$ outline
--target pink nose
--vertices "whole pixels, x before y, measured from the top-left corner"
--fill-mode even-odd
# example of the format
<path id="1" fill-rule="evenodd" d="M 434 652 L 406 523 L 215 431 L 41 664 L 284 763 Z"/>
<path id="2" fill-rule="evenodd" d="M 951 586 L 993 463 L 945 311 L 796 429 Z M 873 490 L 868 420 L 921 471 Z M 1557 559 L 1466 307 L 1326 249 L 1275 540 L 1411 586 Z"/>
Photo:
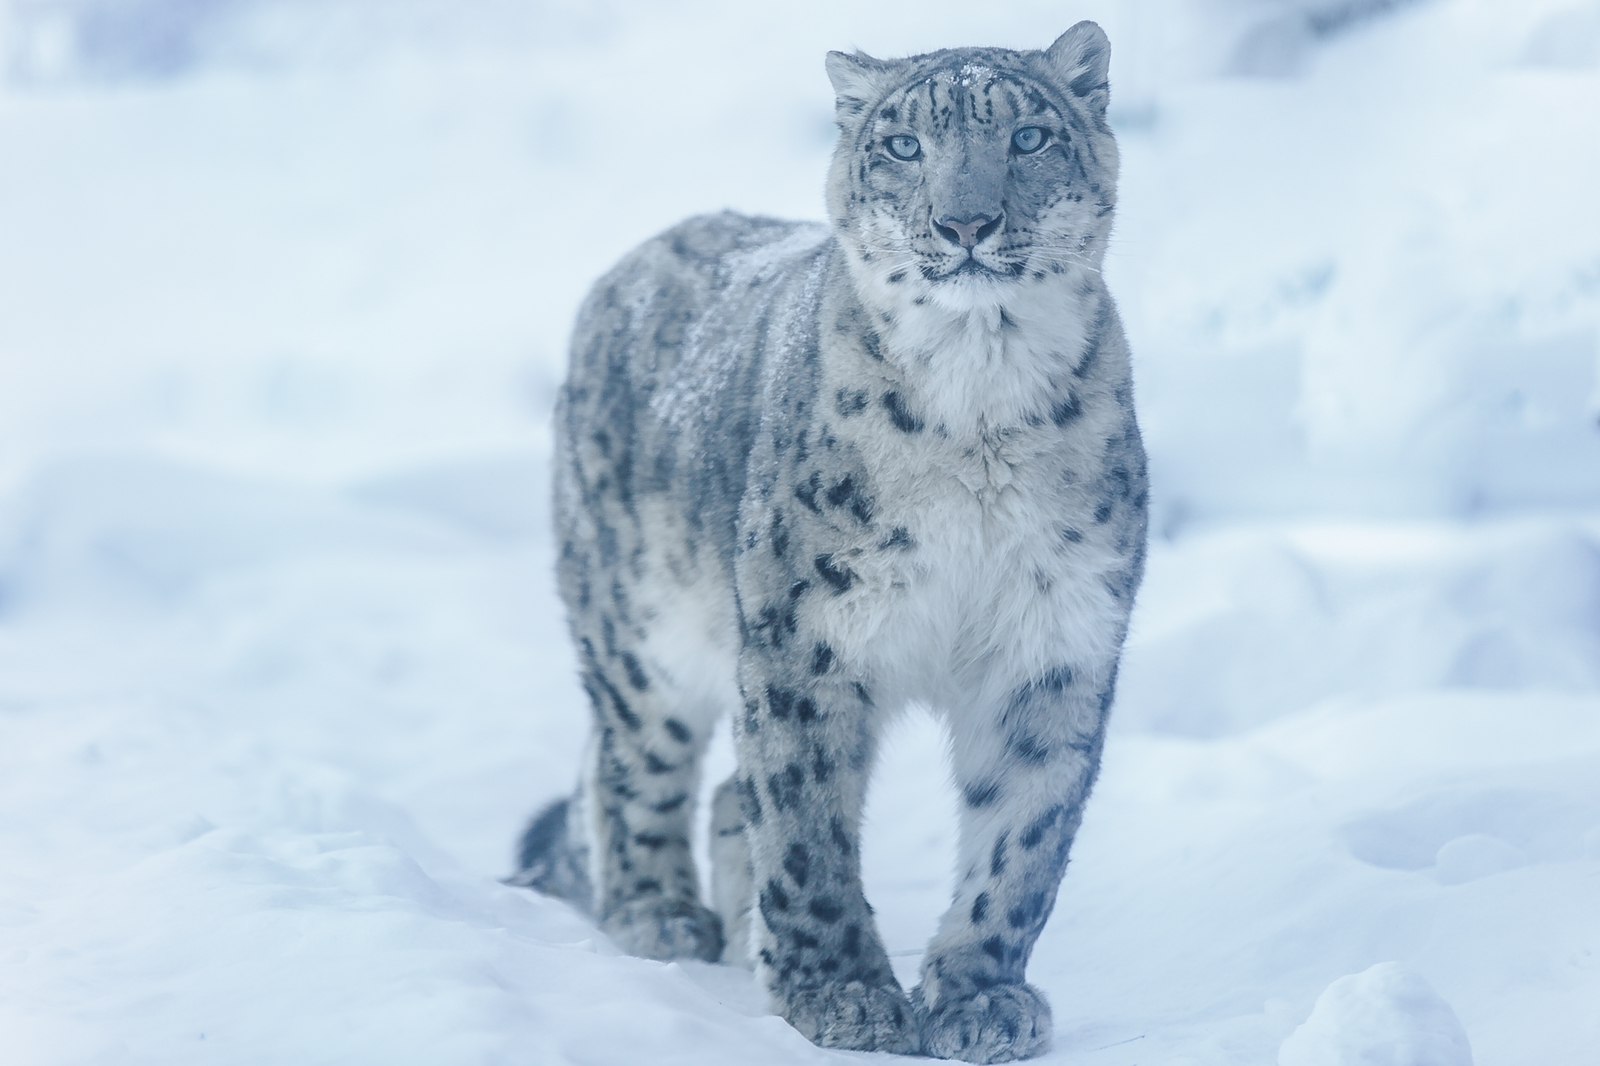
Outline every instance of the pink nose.
<path id="1" fill-rule="evenodd" d="M 994 220 L 986 216 L 979 215 L 964 221 L 949 217 L 937 221 L 935 225 L 940 234 L 948 240 L 958 243 L 963 247 L 970 249 L 991 232 Z"/>

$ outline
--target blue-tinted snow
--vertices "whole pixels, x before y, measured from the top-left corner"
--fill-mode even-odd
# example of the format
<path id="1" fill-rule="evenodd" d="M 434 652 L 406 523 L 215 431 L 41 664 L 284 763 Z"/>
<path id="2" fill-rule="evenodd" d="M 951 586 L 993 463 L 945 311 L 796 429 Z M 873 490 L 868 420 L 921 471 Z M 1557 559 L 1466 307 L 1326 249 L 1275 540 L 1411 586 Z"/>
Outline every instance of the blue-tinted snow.
<path id="1" fill-rule="evenodd" d="M 841 1063 L 769 1016 L 741 970 L 627 959 L 568 908 L 498 885 L 523 817 L 570 786 L 586 720 L 550 577 L 546 424 L 566 333 L 585 286 L 632 244 L 688 214 L 724 208 L 816 219 L 830 135 L 824 49 L 903 53 L 966 42 L 1040 46 L 1081 16 L 1109 30 L 1125 177 L 1110 273 L 1133 343 L 1159 523 L 1101 783 L 1031 972 L 1056 1005 L 1055 1062 L 1306 1066 L 1418 1048 L 1460 1066 L 1455 1018 L 1479 1066 L 1587 1066 L 1600 1038 L 1600 227 L 1600 2 L 1278 0 L 806 6 L 804 15 L 731 2 L 347 0 L 11 0 L 0 5 L 0 958 L 0 1058 L 26 1063 Z M 870 807 L 865 874 L 890 951 L 908 979 L 945 899 L 954 828 L 935 728 L 915 713 L 889 741 Z"/>

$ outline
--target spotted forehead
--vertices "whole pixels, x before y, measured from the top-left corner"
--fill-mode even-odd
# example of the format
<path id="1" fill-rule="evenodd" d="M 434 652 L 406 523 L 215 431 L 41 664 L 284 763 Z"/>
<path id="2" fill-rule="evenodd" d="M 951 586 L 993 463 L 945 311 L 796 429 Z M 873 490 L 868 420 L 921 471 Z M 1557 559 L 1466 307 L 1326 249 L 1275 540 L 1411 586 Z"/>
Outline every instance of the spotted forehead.
<path id="1" fill-rule="evenodd" d="M 913 80 L 888 93 L 875 110 L 872 125 L 879 128 L 898 126 L 920 129 L 948 130 L 958 126 L 1008 125 L 1018 121 L 1039 120 L 1060 123 L 1067 112 L 1053 100 L 1048 87 L 1022 73 L 978 63 L 965 63 L 921 72 Z"/>

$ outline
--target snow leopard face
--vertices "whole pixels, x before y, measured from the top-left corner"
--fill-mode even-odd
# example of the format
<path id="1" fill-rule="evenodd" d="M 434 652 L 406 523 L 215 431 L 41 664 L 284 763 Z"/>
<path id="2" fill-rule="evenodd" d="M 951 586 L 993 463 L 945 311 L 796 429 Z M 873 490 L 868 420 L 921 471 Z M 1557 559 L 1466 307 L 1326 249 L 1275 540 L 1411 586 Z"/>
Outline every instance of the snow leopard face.
<path id="1" fill-rule="evenodd" d="M 1046 51 L 1019 52 L 997 49 L 961 49 L 892 62 L 831 52 L 827 66 L 835 87 L 841 136 L 829 181 L 829 211 L 863 278 L 885 286 L 925 287 L 948 298 L 952 288 L 1002 297 L 1007 288 L 1064 272 L 1071 265 L 1098 267 L 1113 215 L 1118 157 L 1106 120 L 1108 44 L 1099 28 L 1088 23 L 1075 27 Z"/>

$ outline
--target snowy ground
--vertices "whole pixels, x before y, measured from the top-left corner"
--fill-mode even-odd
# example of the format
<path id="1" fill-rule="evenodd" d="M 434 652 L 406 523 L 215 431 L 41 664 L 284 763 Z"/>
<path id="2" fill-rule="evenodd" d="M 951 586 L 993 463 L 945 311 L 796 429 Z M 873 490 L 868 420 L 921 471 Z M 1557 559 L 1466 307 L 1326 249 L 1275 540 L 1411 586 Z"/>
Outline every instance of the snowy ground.
<path id="1" fill-rule="evenodd" d="M 709 1 L 531 4 L 299 0 L 11 0 L 0 11 L 0 323 L 0 1061 L 24 1063 L 785 1063 L 866 1060 L 816 1049 L 773 1017 L 742 970 L 629 959 L 566 907 L 497 885 L 524 816 L 571 785 L 585 714 L 553 593 L 545 521 L 546 416 L 565 332 L 584 285 L 632 243 L 686 214 L 720 207 L 814 217 L 829 143 L 825 48 L 901 53 L 958 43 L 1042 44 L 1084 14 L 1111 31 L 1125 185 L 1111 274 L 1134 342 L 1160 522 L 1100 786 L 1030 973 L 1056 1007 L 1055 1063 L 1333 1066 L 1372 1042 L 1412 1046 L 1406 1066 L 1505 1066 L 1589 1066 L 1600 1039 L 1600 199 L 1600 2 L 1427 0 L 1345 25 L 1315 0 L 905 6 L 819 2 L 798 16 Z M 946 896 L 954 827 L 935 727 L 915 712 L 892 737 L 870 801 L 866 874 L 885 938 L 907 979 Z"/>

